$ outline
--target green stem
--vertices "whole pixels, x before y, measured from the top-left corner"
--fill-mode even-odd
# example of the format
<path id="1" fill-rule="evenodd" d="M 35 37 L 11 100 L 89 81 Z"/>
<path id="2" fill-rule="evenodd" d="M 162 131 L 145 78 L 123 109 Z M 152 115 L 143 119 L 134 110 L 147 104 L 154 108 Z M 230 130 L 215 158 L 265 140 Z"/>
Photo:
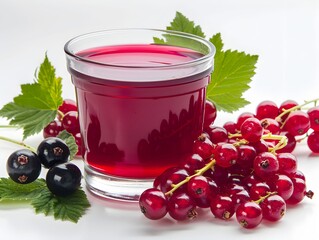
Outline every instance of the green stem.
<path id="1" fill-rule="evenodd" d="M 263 134 L 262 139 L 267 140 L 279 140 L 279 142 L 272 148 L 271 148 L 270 152 L 274 153 L 278 150 L 284 148 L 288 143 L 288 138 L 286 136 L 280 135 L 273 135 L 270 133 L 265 135 L 264 136 Z"/>
<path id="2" fill-rule="evenodd" d="M 267 198 L 272 195 L 277 194 L 277 192 L 268 192 L 267 195 L 261 197 L 257 200 L 253 201 L 258 204 L 259 204 Z"/>
<path id="3" fill-rule="evenodd" d="M 19 145 L 28 149 L 34 152 L 36 152 L 36 149 L 31 146 L 28 145 L 21 141 L 19 141 L 9 138 L 2 136 L 0 136 L 0 140 L 1 140 L 13 143 Z"/>
<path id="4" fill-rule="evenodd" d="M 0 125 L 0 128 L 17 128 L 17 126 L 9 125 Z"/>
<path id="5" fill-rule="evenodd" d="M 58 110 L 57 109 L 57 113 L 60 117 L 60 119 L 63 119 L 64 115 L 65 115 L 62 111 Z"/>
<path id="6" fill-rule="evenodd" d="M 190 181 L 190 179 L 196 176 L 198 176 L 203 175 L 206 171 L 210 169 L 215 165 L 216 161 L 213 159 L 202 168 L 196 171 L 196 173 L 192 175 L 187 177 L 182 181 L 177 184 L 172 184 L 172 189 L 169 191 L 164 194 L 166 195 L 170 195 L 180 187 L 184 184 Z"/>

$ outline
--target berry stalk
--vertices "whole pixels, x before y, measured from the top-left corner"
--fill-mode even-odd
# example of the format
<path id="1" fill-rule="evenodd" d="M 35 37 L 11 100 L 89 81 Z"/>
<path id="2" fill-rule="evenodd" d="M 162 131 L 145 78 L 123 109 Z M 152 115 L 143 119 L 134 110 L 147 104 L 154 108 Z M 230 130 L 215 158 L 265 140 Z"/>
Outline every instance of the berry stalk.
<path id="1" fill-rule="evenodd" d="M 187 177 L 182 181 L 177 184 L 172 184 L 172 189 L 169 191 L 164 194 L 166 195 L 172 195 L 174 192 L 175 191 L 184 184 L 185 184 L 190 181 L 193 177 L 203 175 L 205 172 L 213 167 L 215 167 L 214 166 L 216 162 L 213 158 L 209 163 L 206 164 L 203 168 L 196 170 L 196 173 L 192 175 Z"/>
<path id="2" fill-rule="evenodd" d="M 1 140 L 13 143 L 28 149 L 32 151 L 32 152 L 36 152 L 36 149 L 33 147 L 21 141 L 18 141 L 7 137 L 1 136 L 0 135 L 0 140 Z"/>

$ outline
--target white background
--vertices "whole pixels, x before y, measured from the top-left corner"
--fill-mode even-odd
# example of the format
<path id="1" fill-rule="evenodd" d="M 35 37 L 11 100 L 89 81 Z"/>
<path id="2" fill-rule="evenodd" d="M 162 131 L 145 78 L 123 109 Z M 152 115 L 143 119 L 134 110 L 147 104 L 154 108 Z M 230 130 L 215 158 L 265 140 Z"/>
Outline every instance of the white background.
<path id="1" fill-rule="evenodd" d="M 240 111 L 253 111 L 261 100 L 272 99 L 278 104 L 287 99 L 293 99 L 299 102 L 319 97 L 319 2 L 314 0 L 293 1 L 275 0 L 262 1 L 244 0 L 199 0 L 193 1 L 163 0 L 159 1 L 141 0 L 124 1 L 120 0 L 92 0 L 88 1 L 74 0 L 31 0 L 27 1 L 9 0 L 0 0 L 0 107 L 9 101 L 20 92 L 19 84 L 31 82 L 36 68 L 42 61 L 46 52 L 57 70 L 57 74 L 63 78 L 63 97 L 74 98 L 74 90 L 65 66 L 65 58 L 63 48 L 66 41 L 79 34 L 105 29 L 134 27 L 165 28 L 175 15 L 175 11 L 179 11 L 200 25 L 208 37 L 220 31 L 226 47 L 260 55 L 256 74 L 249 90 L 245 94 L 245 98 L 253 103 Z M 311 155 L 305 144 L 301 143 L 295 152 L 299 160 L 299 167 L 306 175 L 309 188 L 316 192 L 313 200 L 306 200 L 297 207 L 289 208 L 285 217 L 277 224 L 264 223 L 255 230 L 244 230 L 233 220 L 227 222 L 219 221 L 207 212 L 191 222 L 177 223 L 168 218 L 158 221 L 149 221 L 141 215 L 136 203 L 132 204 L 104 200 L 88 195 L 92 206 L 85 216 L 76 224 L 67 222 L 55 221 L 52 218 L 34 214 L 33 209 L 23 205 L 0 205 L 0 239 L 118 239 L 192 239 L 196 238 L 225 239 L 318 239 L 319 229 L 316 223 L 319 215 L 318 199 L 319 189 L 319 155 Z M 0 141 L 0 177 L 6 176 L 5 165 L 6 157 L 18 147 Z M 236 120 L 239 112 L 232 114 L 219 113 L 216 124 L 220 125 L 227 120 Z M 21 140 L 21 132 L 0 129 L 0 135 L 10 136 Z M 36 146 L 41 139 L 41 134 L 27 139 L 28 144 Z M 6 123 L 4 119 L 0 119 L 0 123 Z"/>

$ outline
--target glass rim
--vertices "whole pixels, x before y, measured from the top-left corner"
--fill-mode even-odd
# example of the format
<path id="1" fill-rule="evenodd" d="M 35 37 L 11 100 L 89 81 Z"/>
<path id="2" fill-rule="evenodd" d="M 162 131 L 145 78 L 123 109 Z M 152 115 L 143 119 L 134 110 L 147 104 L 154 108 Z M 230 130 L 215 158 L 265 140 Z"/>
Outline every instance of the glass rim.
<path id="1" fill-rule="evenodd" d="M 74 58 L 79 61 L 91 64 L 108 67 L 119 68 L 142 69 L 167 69 L 177 67 L 184 67 L 188 65 L 200 64 L 213 58 L 215 54 L 216 49 L 214 45 L 209 41 L 202 37 L 193 34 L 170 30 L 166 30 L 151 28 L 113 28 L 115 29 L 110 29 L 91 32 L 79 35 L 72 38 L 64 44 L 64 52 L 69 56 Z M 118 32 L 121 31 L 145 31 L 161 33 L 166 34 L 170 34 L 183 37 L 190 39 L 195 40 L 200 43 L 203 43 L 209 49 L 208 53 L 196 59 L 185 62 L 167 65 L 151 66 L 140 66 L 126 65 L 108 64 L 108 63 L 91 60 L 85 57 L 82 57 L 72 52 L 71 47 L 72 44 L 81 40 L 94 37 L 108 33 L 113 32 Z M 99 45 L 95 47 L 100 47 Z"/>

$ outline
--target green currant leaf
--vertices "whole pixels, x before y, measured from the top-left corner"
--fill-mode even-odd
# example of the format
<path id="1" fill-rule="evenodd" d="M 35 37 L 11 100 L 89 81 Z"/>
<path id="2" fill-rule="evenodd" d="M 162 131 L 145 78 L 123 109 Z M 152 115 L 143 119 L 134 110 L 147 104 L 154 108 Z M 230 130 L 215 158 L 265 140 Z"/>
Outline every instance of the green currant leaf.
<path id="1" fill-rule="evenodd" d="M 155 37 L 153 39 L 155 43 L 160 44 L 166 44 L 175 46 L 186 47 L 192 49 L 201 53 L 205 54 L 208 52 L 208 48 L 203 44 L 198 42 L 198 41 L 190 39 L 186 39 L 172 34 L 163 34 L 163 39 Z M 187 33 L 199 36 L 201 37 L 205 37 L 205 35 L 202 30 L 200 26 L 195 24 L 193 21 L 191 21 L 185 16 L 181 13 L 180 12 L 176 12 L 176 16 L 170 24 L 170 26 L 166 27 L 167 30 L 171 30 L 176 31 Z"/>
<path id="2" fill-rule="evenodd" d="M 192 34 L 205 38 L 205 35 L 202 30 L 200 26 L 195 24 L 193 21 L 191 21 L 185 16 L 181 13 L 180 12 L 176 12 L 175 18 L 173 20 L 170 24 L 166 29 L 169 30 L 179 31 Z"/>
<path id="3" fill-rule="evenodd" d="M 27 184 L 20 184 L 15 182 L 9 178 L 0 178 L 0 201 L 7 200 L 11 200 L 18 201 L 27 200 L 27 201 L 31 199 L 36 198 L 39 196 L 42 189 L 46 187 L 45 181 L 43 179 L 39 179 L 31 183 Z"/>
<path id="4" fill-rule="evenodd" d="M 14 98 L 13 101 L 5 105 L 0 110 L 0 117 L 4 117 L 10 120 L 10 125 L 14 125 L 23 129 L 23 139 L 40 132 L 47 125 L 56 117 L 58 107 L 63 103 L 62 95 L 62 85 L 61 78 L 55 76 L 55 70 L 54 68 L 46 56 L 40 67 L 37 78 L 33 84 L 21 84 L 21 94 Z"/>
<path id="5" fill-rule="evenodd" d="M 70 152 L 70 158 L 71 160 L 74 159 L 75 156 L 78 151 L 78 147 L 75 141 L 75 140 L 74 136 L 65 130 L 63 130 L 63 131 L 59 133 L 57 137 L 61 139 L 66 143 L 69 148 Z"/>
<path id="6" fill-rule="evenodd" d="M 46 188 L 44 189 L 42 189 L 41 193 L 37 198 L 33 198 L 31 201 L 31 205 L 32 205 L 37 215 L 38 214 L 43 213 L 45 216 L 54 215 L 54 208 L 57 201 L 58 201 L 52 193 Z"/>
<path id="7" fill-rule="evenodd" d="M 244 92 L 250 88 L 249 84 L 251 80 L 255 73 L 255 66 L 258 59 L 258 55 L 250 55 L 242 52 L 227 50 L 226 52 L 222 51 L 217 52 L 215 56 L 214 70 L 211 76 L 211 81 L 207 88 L 207 99 L 214 102 L 218 110 L 222 110 L 228 112 L 233 112 L 246 105 L 249 104 L 249 101 L 245 100 L 242 96 Z M 223 45 L 217 44 L 218 48 Z"/>
<path id="8" fill-rule="evenodd" d="M 90 204 L 86 196 L 85 192 L 81 189 L 76 190 L 73 194 L 63 197 L 56 196 L 50 192 L 46 185 L 45 179 L 38 179 L 32 183 L 26 184 L 20 184 L 16 183 L 9 178 L 0 178 L 0 204 L 12 203 L 24 201 L 31 204 L 37 214 L 43 213 L 46 216 L 53 216 L 56 220 L 69 221 L 76 223 L 85 213 L 90 206 Z"/>
<path id="9" fill-rule="evenodd" d="M 57 200 L 54 205 L 54 218 L 57 219 L 65 221 L 65 220 L 73 222 L 77 222 L 90 206 L 90 204 L 87 199 L 84 191 L 80 189 L 78 190 L 72 194 L 66 197 L 57 197 Z"/>

